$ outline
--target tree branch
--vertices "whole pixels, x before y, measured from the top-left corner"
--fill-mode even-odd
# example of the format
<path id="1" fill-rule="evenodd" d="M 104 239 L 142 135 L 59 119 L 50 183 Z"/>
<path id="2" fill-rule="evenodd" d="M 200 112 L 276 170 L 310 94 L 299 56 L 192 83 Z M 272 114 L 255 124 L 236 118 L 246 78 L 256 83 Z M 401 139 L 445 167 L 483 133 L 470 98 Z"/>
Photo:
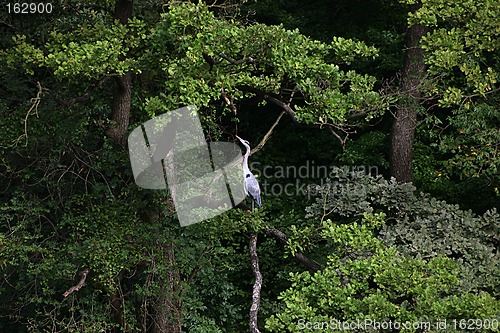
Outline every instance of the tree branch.
<path id="1" fill-rule="evenodd" d="M 252 297 L 252 304 L 250 310 L 250 317 L 249 324 L 251 333 L 260 333 L 258 326 L 258 313 L 260 302 L 260 293 L 262 285 L 262 275 L 260 271 L 258 260 L 257 249 L 257 233 L 252 233 L 250 236 L 250 253 L 252 265 L 252 269 L 255 277 L 255 281 L 253 286 Z"/>
<path id="2" fill-rule="evenodd" d="M 233 103 L 234 97 L 232 96 L 229 97 L 231 98 L 228 98 L 226 93 L 225 92 L 223 87 L 221 90 L 221 94 L 223 98 L 226 103 L 234 113 L 235 115 L 237 114 L 237 110 Z"/>
<path id="3" fill-rule="evenodd" d="M 236 60 L 222 53 L 221 53 L 218 55 L 232 64 L 237 65 L 241 65 L 239 64 L 246 63 L 255 64 L 256 62 L 256 60 L 250 57 L 243 57 L 242 59 L 238 60 Z"/>
<path id="4" fill-rule="evenodd" d="M 271 94 L 258 88 L 246 85 L 241 85 L 243 86 L 238 86 L 238 89 L 255 94 L 261 98 L 259 99 L 265 100 L 280 107 L 284 111 L 289 115 L 296 124 L 300 124 L 296 116 L 295 111 L 291 108 L 290 103 L 286 103 L 282 101 L 278 98 L 271 96 Z"/>
<path id="5" fill-rule="evenodd" d="M 346 149 L 345 148 L 345 140 L 344 140 L 334 131 L 332 127 L 329 127 L 331 133 L 337 138 L 340 143 L 342 147 L 342 150 Z"/>
<path id="6" fill-rule="evenodd" d="M 322 267 L 318 264 L 305 256 L 305 255 L 300 252 L 296 252 L 295 257 L 298 260 L 305 266 L 310 270 L 313 272 L 315 272 L 321 269 Z M 283 246 L 285 246 L 287 242 L 288 239 L 286 235 L 281 231 L 275 228 L 267 228 L 266 230 L 265 228 L 265 233 L 270 236 L 277 238 Z"/>
<path id="7" fill-rule="evenodd" d="M 65 298 L 71 294 L 76 291 L 78 291 L 83 287 L 90 269 L 86 268 L 85 269 L 79 272 L 80 277 L 81 277 L 79 282 L 74 286 L 67 290 L 63 295 L 64 299 Z"/>
<path id="8" fill-rule="evenodd" d="M 263 148 L 263 147 L 269 139 L 272 133 L 272 132 L 279 122 L 282 117 L 285 113 L 285 111 L 282 111 L 276 120 L 260 142 L 256 147 L 251 150 L 250 155 L 251 155 L 257 152 L 261 149 Z"/>
<path id="9" fill-rule="evenodd" d="M 38 91 L 35 97 L 29 101 L 33 103 L 32 104 L 27 113 L 24 120 L 24 135 L 21 135 L 17 140 L 16 138 L 16 143 L 20 140 L 21 140 L 23 136 L 26 138 L 25 145 L 26 147 L 28 144 L 28 119 L 31 114 L 31 113 L 35 108 L 35 113 L 38 118 L 38 107 L 41 101 L 42 89 L 40 82 L 37 82 Z"/>
<path id="10" fill-rule="evenodd" d="M 314 272 L 318 271 L 322 269 L 321 265 L 318 264 L 312 260 L 308 258 L 301 252 L 296 252 L 295 257 L 298 261 L 302 263 L 305 267 Z M 278 239 L 283 247 L 286 245 L 288 238 L 285 233 L 284 233 L 278 229 L 274 228 L 266 228 L 264 231 L 267 235 Z M 242 202 L 235 206 L 244 211 L 250 211 L 249 207 L 243 202 Z"/>
<path id="11" fill-rule="evenodd" d="M 264 97 L 265 100 L 274 104 L 278 106 L 284 110 L 292 119 L 296 124 L 300 124 L 300 123 L 297 118 L 296 115 L 295 111 L 291 108 L 290 104 L 288 104 L 274 97 L 267 94 L 265 94 Z"/>
<path id="12" fill-rule="evenodd" d="M 64 105 L 69 106 L 79 103 L 87 101 L 96 90 L 104 84 L 112 77 L 118 76 L 118 74 L 114 73 L 116 74 L 109 74 L 97 82 L 88 89 L 87 90 L 83 95 L 76 97 L 68 99 L 61 99 L 56 96 L 54 96 L 57 102 Z"/>
<path id="13" fill-rule="evenodd" d="M 272 103 L 280 107 L 290 116 L 294 123 L 295 123 L 302 126 L 313 127 L 318 128 L 316 127 L 322 128 L 324 124 L 303 124 L 299 122 L 296 116 L 295 111 L 291 108 L 289 103 L 286 103 L 280 100 L 279 99 L 269 95 L 264 95 L 264 99 L 267 101 Z M 347 135 L 345 139 L 344 140 L 330 127 L 331 132 L 339 142 L 343 150 L 345 147 L 345 143 L 347 139 Z M 325 125 L 332 126 L 331 124 L 327 124 Z"/>

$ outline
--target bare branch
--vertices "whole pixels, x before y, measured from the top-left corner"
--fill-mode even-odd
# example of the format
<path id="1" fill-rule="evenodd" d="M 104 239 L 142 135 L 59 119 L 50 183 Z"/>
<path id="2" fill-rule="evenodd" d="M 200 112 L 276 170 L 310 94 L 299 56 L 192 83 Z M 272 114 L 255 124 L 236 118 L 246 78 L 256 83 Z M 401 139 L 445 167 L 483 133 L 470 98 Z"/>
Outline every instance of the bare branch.
<path id="1" fill-rule="evenodd" d="M 472 99 L 474 97 L 483 97 L 487 95 L 495 93 L 499 91 L 500 91 L 500 88 L 496 88 L 483 93 L 484 94 L 477 93 L 465 96 L 463 97 L 466 99 Z"/>
<path id="2" fill-rule="evenodd" d="M 251 333 L 260 333 L 258 326 L 258 313 L 260 302 L 260 293 L 262 286 L 262 275 L 260 271 L 258 260 L 257 249 L 257 233 L 252 233 L 250 236 L 250 253 L 252 265 L 252 269 L 255 277 L 255 281 L 253 286 L 252 297 L 252 304 L 250 310 L 250 319 L 249 324 Z"/>
<path id="3" fill-rule="evenodd" d="M 235 115 L 237 114 L 237 110 L 235 106 L 234 105 L 233 100 L 234 102 L 234 97 L 232 96 L 229 97 L 231 98 L 228 98 L 224 90 L 224 88 L 222 88 L 221 91 L 222 96 L 224 100 L 226 103 L 234 113 Z"/>
<path id="4" fill-rule="evenodd" d="M 239 64 L 246 63 L 255 64 L 256 62 L 256 60 L 250 57 L 243 57 L 242 59 L 238 60 L 236 60 L 222 53 L 221 53 L 218 55 L 232 64 L 237 65 L 241 65 Z"/>
<path id="5" fill-rule="evenodd" d="M 269 139 L 274 129 L 278 124 L 280 120 L 285 113 L 285 111 L 282 111 L 276 120 L 260 142 L 256 147 L 252 149 L 250 155 L 251 155 L 257 152 L 261 149 L 263 148 L 263 147 Z"/>
<path id="6" fill-rule="evenodd" d="M 246 85 L 243 85 L 238 87 L 241 90 L 256 94 L 260 98 L 278 106 L 290 116 L 294 122 L 294 123 L 302 125 L 298 120 L 295 112 L 290 105 L 290 102 L 286 103 L 278 98 L 274 97 L 269 93 L 261 89 Z M 296 86 L 292 92 L 292 98 L 296 91 L 300 91 Z"/>
<path id="7" fill-rule="evenodd" d="M 344 140 L 334 131 L 332 127 L 329 127 L 331 133 L 337 138 L 340 143 L 342 147 L 342 150 L 346 149 L 345 148 L 345 140 Z"/>
<path id="8" fill-rule="evenodd" d="M 260 97 L 260 98 L 280 107 L 292 120 L 296 124 L 300 126 L 312 128 L 318 128 L 322 129 L 325 125 L 331 127 L 333 127 L 339 130 L 345 134 L 345 138 L 341 138 L 340 135 L 330 128 L 331 133 L 334 135 L 341 145 L 342 149 L 345 149 L 345 144 L 350 133 L 344 129 L 340 126 L 334 124 L 326 123 L 317 124 L 319 123 L 309 124 L 301 123 L 297 118 L 295 110 L 291 107 L 290 103 L 293 98 L 294 94 L 301 90 L 296 86 L 292 91 L 292 93 L 289 102 L 285 102 L 276 97 L 273 96 L 269 93 L 257 88 L 249 86 L 240 86 L 239 88 L 245 91 L 253 93 Z M 361 117 L 365 116 L 369 112 L 373 110 L 370 110 L 366 112 L 360 112 L 353 114 L 351 118 Z M 264 137 L 263 141 L 255 148 L 252 151 L 253 154 L 263 147 L 258 147 L 262 144 L 263 145 L 268 140 Z M 272 126 L 271 130 L 274 128 Z M 281 118 L 281 114 L 279 118 Z"/>
<path id="9" fill-rule="evenodd" d="M 372 108 L 372 109 L 360 112 L 356 112 L 346 116 L 345 119 L 348 120 L 359 118 L 362 118 L 368 115 L 371 111 L 375 111 L 381 109 L 379 108 Z"/>
<path id="10" fill-rule="evenodd" d="M 321 265 L 308 258 L 301 252 L 296 252 L 295 258 L 311 271 L 314 272 L 318 271 L 322 269 Z M 287 244 L 288 237 L 281 230 L 274 228 L 267 228 L 263 231 L 267 234 L 265 235 L 271 236 L 278 239 L 283 247 Z M 240 202 L 236 207 L 244 211 L 250 211 L 249 207 L 243 202 Z"/>
<path id="11" fill-rule="evenodd" d="M 76 291 L 79 291 L 83 286 L 87 277 L 89 270 L 90 269 L 86 268 L 85 269 L 79 272 L 80 277 L 81 277 L 79 282 L 74 286 L 67 290 L 63 295 L 65 298 L 71 294 Z"/>
<path id="12" fill-rule="evenodd" d="M 37 82 L 38 91 L 37 92 L 36 97 L 32 98 L 30 101 L 32 104 L 27 113 L 24 120 L 24 134 L 15 140 L 14 144 L 17 144 L 24 136 L 25 138 L 25 146 L 29 145 L 28 144 L 28 119 L 31 114 L 34 108 L 36 116 L 38 117 L 38 107 L 41 101 L 42 88 L 40 82 Z"/>
<path id="13" fill-rule="evenodd" d="M 287 104 L 290 105 L 293 100 L 294 97 L 296 92 L 297 92 L 301 91 L 299 87 L 296 85 L 291 92 L 289 99 Z"/>

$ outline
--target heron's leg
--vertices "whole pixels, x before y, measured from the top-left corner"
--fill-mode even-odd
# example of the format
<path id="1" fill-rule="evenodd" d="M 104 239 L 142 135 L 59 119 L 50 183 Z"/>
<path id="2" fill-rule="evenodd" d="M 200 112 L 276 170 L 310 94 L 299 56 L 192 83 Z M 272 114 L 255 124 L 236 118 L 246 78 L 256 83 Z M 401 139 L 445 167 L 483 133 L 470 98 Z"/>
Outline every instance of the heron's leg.
<path id="1" fill-rule="evenodd" d="M 251 202 L 252 200 L 252 214 L 254 211 L 254 201 L 252 198 Z"/>

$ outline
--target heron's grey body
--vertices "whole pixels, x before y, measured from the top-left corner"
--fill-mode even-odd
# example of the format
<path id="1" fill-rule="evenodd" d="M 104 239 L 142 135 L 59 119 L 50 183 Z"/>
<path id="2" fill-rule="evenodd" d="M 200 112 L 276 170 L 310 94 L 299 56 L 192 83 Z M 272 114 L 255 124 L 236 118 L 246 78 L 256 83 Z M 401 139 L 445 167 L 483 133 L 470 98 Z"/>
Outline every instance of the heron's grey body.
<path id="1" fill-rule="evenodd" d="M 259 207 L 262 206 L 260 195 L 261 192 L 259 184 L 254 175 L 250 171 L 248 165 L 248 158 L 250 154 L 250 149 L 249 142 L 240 138 L 240 137 L 236 136 L 245 147 L 246 148 L 246 152 L 244 156 L 243 163 L 244 190 L 246 195 L 248 195 L 252 200 L 252 212 L 254 209 L 254 205 L 256 202 Z"/>

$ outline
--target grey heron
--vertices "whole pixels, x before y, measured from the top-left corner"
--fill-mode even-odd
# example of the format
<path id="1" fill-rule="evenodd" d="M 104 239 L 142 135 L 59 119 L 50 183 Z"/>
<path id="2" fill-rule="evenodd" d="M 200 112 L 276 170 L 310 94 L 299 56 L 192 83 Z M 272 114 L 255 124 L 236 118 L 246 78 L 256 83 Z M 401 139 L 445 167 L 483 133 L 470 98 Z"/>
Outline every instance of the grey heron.
<path id="1" fill-rule="evenodd" d="M 246 152 L 243 159 L 243 165 L 242 163 L 243 168 L 244 188 L 245 194 L 249 196 L 252 200 L 252 213 L 254 210 L 254 205 L 256 202 L 259 207 L 262 206 L 261 200 L 260 196 L 261 192 L 259 184 L 255 177 L 250 171 L 248 165 L 248 158 L 250 154 L 250 149 L 249 142 L 237 136 L 236 136 L 245 147 L 246 148 Z"/>

